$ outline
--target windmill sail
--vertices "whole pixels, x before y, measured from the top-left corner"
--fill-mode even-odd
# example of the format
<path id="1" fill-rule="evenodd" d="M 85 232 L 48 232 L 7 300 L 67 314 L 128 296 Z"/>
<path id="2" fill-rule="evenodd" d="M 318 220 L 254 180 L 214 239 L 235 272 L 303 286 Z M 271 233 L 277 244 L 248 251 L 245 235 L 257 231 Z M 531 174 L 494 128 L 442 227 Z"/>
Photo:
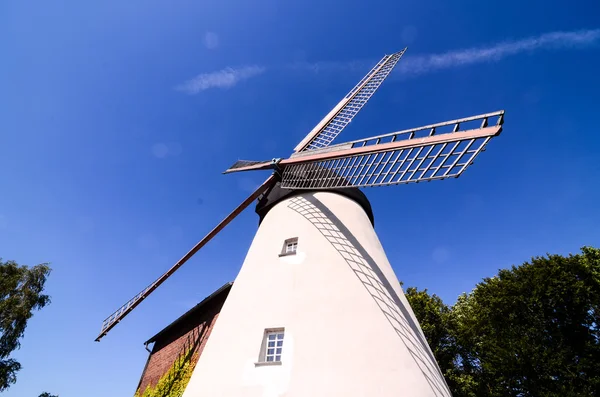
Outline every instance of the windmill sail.
<path id="1" fill-rule="evenodd" d="M 383 186 L 458 177 L 485 148 L 490 139 L 500 134 L 502 127 L 504 111 L 491 113 L 368 138 L 338 145 L 322 150 L 299 154 L 280 163 L 283 168 L 281 187 L 297 189 L 328 189 L 344 187 L 360 187 Z M 461 125 L 478 123 L 478 128 L 460 131 Z M 438 131 L 445 128 L 451 128 L 451 132 L 439 133 Z M 489 120 L 496 118 L 496 124 L 489 127 Z"/>
<path id="2" fill-rule="evenodd" d="M 238 160 L 231 166 L 227 170 L 223 172 L 225 174 L 235 172 L 247 171 L 252 170 L 257 170 L 273 168 L 274 164 L 276 164 L 275 160 L 267 161 L 256 161 L 242 160 Z"/>
<path id="3" fill-rule="evenodd" d="M 274 176 L 271 176 L 258 188 L 201 240 L 185 255 L 166 272 L 123 305 L 104 320 L 102 324 L 100 333 L 95 340 L 98 341 L 104 336 L 128 314 L 186 262 L 201 248 L 207 243 L 257 198 L 274 184 L 276 181 Z"/>
<path id="4" fill-rule="evenodd" d="M 327 147 L 351 121 L 356 114 L 358 113 L 387 77 L 393 69 L 406 50 L 406 48 L 401 51 L 393 54 L 384 56 L 375 66 L 334 108 L 295 148 L 295 152 L 309 151 Z"/>

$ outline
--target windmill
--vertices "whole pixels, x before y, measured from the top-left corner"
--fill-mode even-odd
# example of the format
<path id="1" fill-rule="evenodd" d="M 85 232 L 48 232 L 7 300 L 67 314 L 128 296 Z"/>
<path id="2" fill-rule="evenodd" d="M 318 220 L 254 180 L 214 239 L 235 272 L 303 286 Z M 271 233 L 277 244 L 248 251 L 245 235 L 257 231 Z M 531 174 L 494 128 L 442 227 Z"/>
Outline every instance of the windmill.
<path id="1" fill-rule="evenodd" d="M 374 230 L 372 210 L 366 197 L 358 188 L 423 182 L 460 176 L 502 129 L 504 111 L 499 111 L 375 136 L 335 145 L 331 144 L 376 91 L 404 54 L 405 50 L 384 56 L 296 147 L 289 158 L 264 161 L 238 161 L 224 173 L 270 169 L 274 172 L 247 198 L 165 273 L 103 321 L 98 341 L 249 205 L 258 199 L 257 210 L 261 218 L 260 226 L 185 392 L 184 396 L 318 396 L 323 395 L 368 396 L 372 395 L 449 396 L 450 392 Z"/>

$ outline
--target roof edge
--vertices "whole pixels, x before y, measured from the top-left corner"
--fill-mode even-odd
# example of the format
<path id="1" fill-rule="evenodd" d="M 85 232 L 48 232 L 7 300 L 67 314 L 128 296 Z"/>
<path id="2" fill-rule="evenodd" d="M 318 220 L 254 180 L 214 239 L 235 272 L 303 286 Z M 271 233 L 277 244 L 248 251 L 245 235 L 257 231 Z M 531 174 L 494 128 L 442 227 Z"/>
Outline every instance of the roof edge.
<path id="1" fill-rule="evenodd" d="M 183 321 L 193 313 L 201 309 L 223 293 L 229 290 L 233 284 L 233 282 L 228 282 L 222 286 L 205 298 L 199 303 L 172 322 L 160 331 L 145 342 L 144 341 L 144 346 L 156 341 L 160 337 L 165 334 L 176 326 Z"/>

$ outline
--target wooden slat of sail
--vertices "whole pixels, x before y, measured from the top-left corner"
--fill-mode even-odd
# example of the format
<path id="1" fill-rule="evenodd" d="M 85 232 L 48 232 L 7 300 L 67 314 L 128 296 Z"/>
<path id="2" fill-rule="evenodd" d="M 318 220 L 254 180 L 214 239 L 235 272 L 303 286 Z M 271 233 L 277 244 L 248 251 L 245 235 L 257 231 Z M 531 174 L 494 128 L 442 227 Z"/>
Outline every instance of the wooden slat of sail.
<path id="1" fill-rule="evenodd" d="M 95 340 L 98 341 L 103 337 L 128 314 L 186 262 L 201 248 L 215 236 L 238 215 L 256 199 L 276 182 L 276 178 L 272 175 L 258 188 L 239 205 L 188 252 L 167 271 L 147 287 L 140 292 L 105 319 L 102 324 L 100 333 Z"/>
<path id="2" fill-rule="evenodd" d="M 362 187 L 381 186 L 433 180 L 459 176 L 485 148 L 490 139 L 501 133 L 503 120 L 503 111 L 424 127 L 373 137 L 330 147 L 326 150 L 295 156 L 280 162 L 283 172 L 281 187 L 295 189 L 327 189 L 345 187 Z M 463 131 L 458 130 L 461 123 L 482 120 L 480 128 Z M 453 132 L 435 135 L 435 127 L 454 125 Z M 414 132 L 430 128 L 429 136 L 414 139 Z M 497 124 L 487 128 L 489 117 L 497 117 Z M 396 141 L 398 134 L 409 134 L 409 139 Z M 386 143 L 378 143 L 383 139 L 388 139 Z"/>
<path id="3" fill-rule="evenodd" d="M 231 166 L 225 171 L 223 173 L 225 174 L 235 172 L 247 171 L 252 170 L 257 170 L 273 168 L 273 161 L 257 161 L 239 160 Z"/>
<path id="4" fill-rule="evenodd" d="M 383 57 L 375 66 L 313 129 L 295 148 L 293 152 L 299 152 L 315 150 L 329 146 L 331 143 L 352 120 L 356 115 L 364 106 L 391 72 L 406 50 L 406 48 L 401 51 Z"/>

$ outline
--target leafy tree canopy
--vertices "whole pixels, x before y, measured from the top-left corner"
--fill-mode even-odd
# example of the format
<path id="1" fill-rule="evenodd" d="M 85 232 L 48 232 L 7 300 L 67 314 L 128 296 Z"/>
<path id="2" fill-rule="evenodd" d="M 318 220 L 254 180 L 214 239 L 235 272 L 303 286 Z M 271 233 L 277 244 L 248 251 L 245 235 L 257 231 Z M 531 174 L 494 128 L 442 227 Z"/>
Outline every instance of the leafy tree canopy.
<path id="1" fill-rule="evenodd" d="M 600 264 L 600 249 L 583 247 L 580 254 L 567 256 L 553 255 L 533 258 L 530 262 L 499 271 L 497 276 L 484 279 L 471 293 L 461 295 L 455 305 L 449 309 L 436 295 L 431 296 L 425 291 L 407 288 L 407 296 L 455 397 L 466 396 L 590 396 L 600 389 Z"/>
<path id="2" fill-rule="evenodd" d="M 16 375 L 21 367 L 20 363 L 8 357 L 12 352 L 20 347 L 20 339 L 23 335 L 27 325 L 27 321 L 32 317 L 33 311 L 41 309 L 50 302 L 50 298 L 42 293 L 46 279 L 51 270 L 46 263 L 29 268 L 25 266 L 20 266 L 14 261 L 3 262 L 0 258 L 0 392 L 4 391 L 12 384 L 16 382 Z"/>
<path id="3" fill-rule="evenodd" d="M 419 291 L 413 287 L 406 288 L 405 294 L 419 322 L 429 344 L 443 373 L 453 368 L 453 360 L 456 353 L 454 350 L 456 344 L 450 331 L 453 327 L 452 323 L 453 319 L 450 307 L 443 303 L 442 299 L 435 294 L 430 295 L 427 290 Z"/>

